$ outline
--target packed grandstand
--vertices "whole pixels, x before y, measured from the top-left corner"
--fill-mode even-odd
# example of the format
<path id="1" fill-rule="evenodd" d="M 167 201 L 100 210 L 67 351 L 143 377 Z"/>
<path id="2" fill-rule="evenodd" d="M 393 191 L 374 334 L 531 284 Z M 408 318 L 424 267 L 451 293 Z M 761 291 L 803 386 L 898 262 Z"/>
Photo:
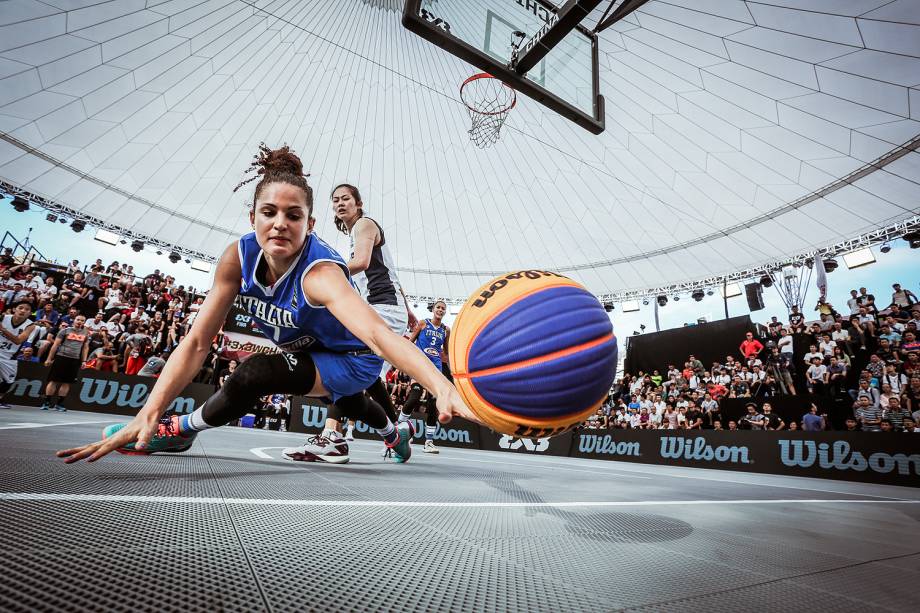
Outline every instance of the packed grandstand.
<path id="1" fill-rule="evenodd" d="M 847 430 L 920 432 L 920 303 L 910 290 L 896 284 L 890 296 L 864 288 L 855 289 L 842 309 L 821 301 L 810 319 L 798 312 L 768 318 L 759 329 L 765 333 L 740 339 L 737 353 L 705 365 L 691 353 L 683 363 L 669 363 L 649 372 L 622 373 L 614 385 L 607 402 L 582 426 L 587 429 L 788 430 Z M 82 368 L 155 377 L 191 327 L 204 296 L 159 271 L 137 271 L 126 262 L 96 260 L 88 264 L 75 260 L 65 266 L 34 260 L 19 262 L 8 248 L 0 258 L 0 309 L 7 315 L 17 303 L 29 302 L 35 328 L 14 359 L 43 363 L 55 338 L 81 314 L 90 333 L 88 358 Z M 237 363 L 223 352 L 223 337 L 218 335 L 196 381 L 218 386 Z M 409 377 L 392 367 L 385 380 L 395 405 L 400 408 L 408 395 Z M 773 407 L 781 397 L 806 395 L 801 415 L 780 415 Z M 727 398 L 745 407 L 741 414 L 726 414 L 722 406 Z"/>

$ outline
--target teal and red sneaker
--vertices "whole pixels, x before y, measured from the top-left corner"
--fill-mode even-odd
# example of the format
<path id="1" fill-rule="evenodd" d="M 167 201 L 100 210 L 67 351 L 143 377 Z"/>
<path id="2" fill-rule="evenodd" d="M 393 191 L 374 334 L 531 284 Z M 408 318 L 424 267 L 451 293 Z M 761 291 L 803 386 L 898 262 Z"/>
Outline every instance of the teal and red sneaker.
<path id="1" fill-rule="evenodd" d="M 408 422 L 401 422 L 396 425 L 398 437 L 396 441 L 391 445 L 385 443 L 387 447 L 384 457 L 391 459 L 396 463 L 405 463 L 410 459 L 412 451 L 411 446 L 411 441 L 413 434 L 413 426 Z"/>
<path id="2" fill-rule="evenodd" d="M 135 443 L 131 443 L 116 450 L 120 453 L 128 455 L 146 455 L 158 452 L 170 452 L 174 453 L 187 451 L 192 445 L 197 434 L 196 432 L 182 433 L 180 427 L 180 417 L 175 415 L 160 419 L 157 434 L 153 436 L 145 449 L 141 450 L 135 449 Z M 103 439 L 109 438 L 126 426 L 125 422 L 107 426 L 103 431 Z"/>

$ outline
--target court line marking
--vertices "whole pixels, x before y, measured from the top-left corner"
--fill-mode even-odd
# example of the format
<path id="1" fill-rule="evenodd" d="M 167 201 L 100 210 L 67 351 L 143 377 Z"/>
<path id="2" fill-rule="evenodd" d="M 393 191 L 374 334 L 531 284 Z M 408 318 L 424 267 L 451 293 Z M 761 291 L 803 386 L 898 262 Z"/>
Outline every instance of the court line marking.
<path id="1" fill-rule="evenodd" d="M 299 500 L 169 496 L 113 495 L 2 492 L 0 496 L 0 501 L 49 501 L 116 502 L 184 503 L 271 506 L 320 507 L 421 507 L 444 508 L 524 508 L 621 507 L 687 506 L 724 505 L 831 504 L 847 503 L 868 504 L 920 504 L 920 500 L 809 499 L 772 499 L 706 500 L 582 501 L 543 502 L 460 502 L 438 501 L 375 501 L 353 500 Z"/>
<path id="2" fill-rule="evenodd" d="M 584 468 L 580 468 L 554 465 L 557 469 L 605 475 L 609 476 L 618 474 L 608 470 L 604 471 L 600 471 Z M 501 464 L 517 466 L 533 467 L 535 465 L 529 464 L 503 461 L 483 460 L 464 458 L 463 461 L 467 461 L 494 464 Z M 251 448 L 249 451 L 258 457 L 264 459 L 277 459 L 264 452 L 264 450 L 271 449 L 283 449 L 287 447 L 273 447 L 265 447 Z M 376 454 L 377 452 L 365 449 L 352 448 L 349 453 Z M 649 480 L 653 479 L 652 477 L 629 474 L 622 475 L 632 479 L 640 479 Z"/>
<path id="3" fill-rule="evenodd" d="M 68 422 L 47 423 L 29 422 L 16 422 L 0 426 L 0 430 L 21 429 L 26 429 L 48 427 L 72 425 L 108 423 L 112 423 L 111 419 L 107 420 L 90 421 Z"/>

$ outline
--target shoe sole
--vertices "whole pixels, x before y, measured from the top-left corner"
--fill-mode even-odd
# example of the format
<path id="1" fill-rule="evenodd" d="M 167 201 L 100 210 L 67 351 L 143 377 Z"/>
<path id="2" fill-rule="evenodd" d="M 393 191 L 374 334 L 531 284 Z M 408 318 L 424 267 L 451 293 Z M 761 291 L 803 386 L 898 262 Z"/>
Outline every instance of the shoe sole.
<path id="1" fill-rule="evenodd" d="M 425 453 L 434 454 L 438 454 L 441 452 L 437 449 L 427 449 L 423 448 L 423 452 Z"/>
<path id="2" fill-rule="evenodd" d="M 350 458 L 349 456 L 318 456 L 314 454 L 300 453 L 290 455 L 282 452 L 282 456 L 289 461 L 298 462 L 318 462 L 334 464 L 344 464 L 349 462 Z"/>

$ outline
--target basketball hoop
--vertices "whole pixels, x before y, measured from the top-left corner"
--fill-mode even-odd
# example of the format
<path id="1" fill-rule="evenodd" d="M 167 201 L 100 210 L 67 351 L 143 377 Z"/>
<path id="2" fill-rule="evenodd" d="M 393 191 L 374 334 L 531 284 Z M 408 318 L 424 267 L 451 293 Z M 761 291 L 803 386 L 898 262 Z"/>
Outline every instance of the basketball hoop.
<path id="1" fill-rule="evenodd" d="M 516 93 L 512 88 L 500 80 L 487 73 L 479 73 L 468 78 L 461 84 L 460 91 L 461 99 L 468 109 L 472 123 L 469 133 L 471 141 L 479 148 L 487 148 L 499 140 L 501 128 L 509 112 L 516 105 Z"/>

